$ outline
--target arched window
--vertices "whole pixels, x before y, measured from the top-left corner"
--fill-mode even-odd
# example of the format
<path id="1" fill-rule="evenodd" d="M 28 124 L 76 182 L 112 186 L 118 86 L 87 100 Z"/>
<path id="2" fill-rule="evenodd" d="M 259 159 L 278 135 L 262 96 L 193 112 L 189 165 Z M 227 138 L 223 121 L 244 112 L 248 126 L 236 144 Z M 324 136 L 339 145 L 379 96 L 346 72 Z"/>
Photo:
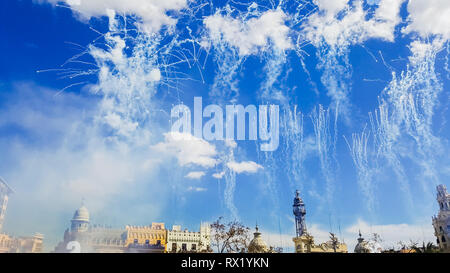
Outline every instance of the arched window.
<path id="1" fill-rule="evenodd" d="M 445 237 L 443 236 L 442 235 L 441 240 L 444 244 L 446 241 Z"/>

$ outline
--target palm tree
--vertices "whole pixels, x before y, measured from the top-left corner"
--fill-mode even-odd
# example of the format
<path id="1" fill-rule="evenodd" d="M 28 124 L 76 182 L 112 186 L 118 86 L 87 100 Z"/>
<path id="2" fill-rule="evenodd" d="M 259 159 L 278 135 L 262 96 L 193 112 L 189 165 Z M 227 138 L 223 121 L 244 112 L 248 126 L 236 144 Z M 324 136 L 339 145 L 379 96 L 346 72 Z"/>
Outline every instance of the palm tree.
<path id="1" fill-rule="evenodd" d="M 439 248 L 436 246 L 431 242 L 428 242 L 425 246 L 425 242 L 423 242 L 422 247 L 418 247 L 418 244 L 416 243 L 412 244 L 411 249 L 412 249 L 417 253 L 435 253 L 439 252 Z"/>

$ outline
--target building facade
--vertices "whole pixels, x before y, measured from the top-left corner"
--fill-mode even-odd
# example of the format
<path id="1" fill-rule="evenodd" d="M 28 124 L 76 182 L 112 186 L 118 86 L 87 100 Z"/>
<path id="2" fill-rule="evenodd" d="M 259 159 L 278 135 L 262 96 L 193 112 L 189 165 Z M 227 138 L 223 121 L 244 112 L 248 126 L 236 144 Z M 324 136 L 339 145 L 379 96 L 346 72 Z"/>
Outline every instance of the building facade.
<path id="1" fill-rule="evenodd" d="M 71 252 L 100 253 L 152 253 L 171 252 L 175 249 L 179 251 L 184 248 L 188 251 L 200 251 L 209 246 L 210 228 L 208 224 L 202 224 L 200 232 L 181 231 L 181 227 L 170 230 L 166 230 L 164 223 L 153 223 L 147 226 L 127 226 L 123 229 L 118 229 L 97 225 L 90 225 L 89 211 L 84 205 L 76 210 L 71 221 L 71 227 L 65 231 L 63 240 L 55 248 L 54 252 L 61 253 Z M 79 245 L 79 250 L 72 247 L 74 242 Z"/>
<path id="2" fill-rule="evenodd" d="M 432 217 L 432 223 L 434 228 L 437 244 L 441 250 L 441 251 L 445 252 L 450 253 L 450 194 L 448 193 L 445 185 L 437 185 L 437 197 L 436 199 L 439 205 L 439 211 L 437 215 Z"/>
<path id="3" fill-rule="evenodd" d="M 0 234 L 0 253 L 41 253 L 43 248 L 43 243 L 44 235 L 37 233 L 33 236 L 25 237 L 13 237 L 3 233 L 4 234 Z"/>
<path id="4" fill-rule="evenodd" d="M 299 191 L 296 191 L 296 195 L 294 199 L 293 209 L 293 213 L 295 217 L 296 233 L 296 237 L 292 238 L 295 245 L 295 253 L 305 253 L 328 252 L 348 253 L 347 244 L 341 243 L 333 233 L 330 233 L 330 240 L 324 243 L 316 245 L 314 241 L 314 237 L 307 232 L 306 221 L 305 217 L 306 215 L 306 210 L 305 205 L 302 199 L 301 199 Z"/>
<path id="5" fill-rule="evenodd" d="M 126 237 L 125 235 L 127 245 L 156 245 L 166 248 L 167 240 L 167 232 L 164 223 L 153 223 L 149 226 L 126 226 Z"/>
<path id="6" fill-rule="evenodd" d="M 211 232 L 209 223 L 201 223 L 199 232 L 191 232 L 186 229 L 182 230 L 180 225 L 176 225 L 172 226 L 172 229 L 167 231 L 167 252 L 205 252 L 209 251 L 210 247 L 210 234 Z"/>

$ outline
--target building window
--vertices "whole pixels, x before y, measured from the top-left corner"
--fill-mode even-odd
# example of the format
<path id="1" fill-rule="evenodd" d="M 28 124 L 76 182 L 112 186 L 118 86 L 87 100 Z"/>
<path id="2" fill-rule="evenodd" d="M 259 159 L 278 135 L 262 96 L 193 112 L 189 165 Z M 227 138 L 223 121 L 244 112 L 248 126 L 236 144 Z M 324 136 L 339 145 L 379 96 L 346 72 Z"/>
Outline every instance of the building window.
<path id="1" fill-rule="evenodd" d="M 149 244 L 149 240 L 146 240 L 145 243 L 147 246 Z"/>
<path id="2" fill-rule="evenodd" d="M 134 244 L 138 244 L 138 239 L 134 239 Z"/>
<path id="3" fill-rule="evenodd" d="M 160 245 L 161 243 L 161 241 L 159 240 L 157 240 L 157 245 Z"/>
<path id="4" fill-rule="evenodd" d="M 187 251 L 187 244 L 183 243 L 182 246 L 182 251 Z"/>
<path id="5" fill-rule="evenodd" d="M 446 240 L 444 236 L 442 236 L 441 240 L 444 244 L 446 241 Z"/>
<path id="6" fill-rule="evenodd" d="M 196 244 L 192 244 L 192 248 L 191 248 L 194 252 L 196 249 Z"/>

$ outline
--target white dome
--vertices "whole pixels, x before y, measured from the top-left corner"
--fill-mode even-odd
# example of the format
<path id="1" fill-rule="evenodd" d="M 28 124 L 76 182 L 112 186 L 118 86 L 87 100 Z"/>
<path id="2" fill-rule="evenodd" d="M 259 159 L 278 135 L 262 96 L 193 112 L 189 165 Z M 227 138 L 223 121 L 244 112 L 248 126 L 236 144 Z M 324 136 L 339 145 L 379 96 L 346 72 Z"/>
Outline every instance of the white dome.
<path id="1" fill-rule="evenodd" d="M 82 221 L 89 221 L 89 213 L 88 209 L 84 206 L 81 207 L 75 211 L 73 218 L 73 220 Z"/>

